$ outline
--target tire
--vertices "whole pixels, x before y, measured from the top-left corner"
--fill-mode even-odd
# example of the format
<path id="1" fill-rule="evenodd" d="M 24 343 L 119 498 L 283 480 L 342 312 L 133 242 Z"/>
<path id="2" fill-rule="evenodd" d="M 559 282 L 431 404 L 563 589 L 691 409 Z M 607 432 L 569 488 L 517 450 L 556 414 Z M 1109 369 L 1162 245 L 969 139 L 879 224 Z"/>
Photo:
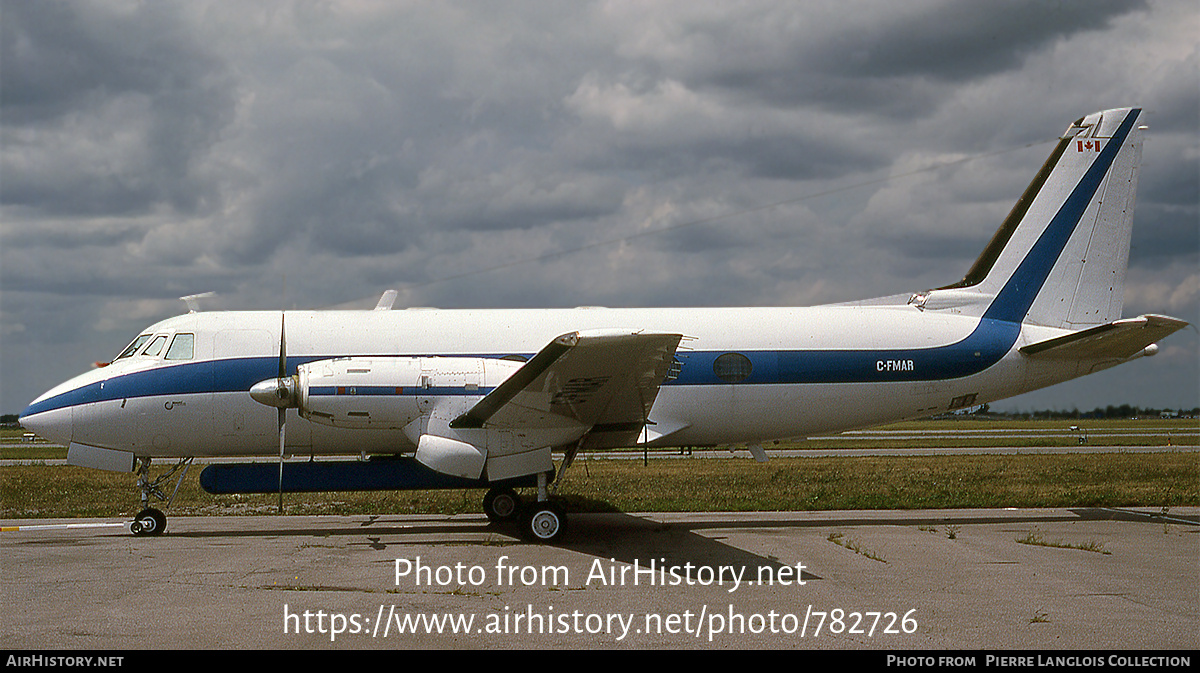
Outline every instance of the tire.
<path id="1" fill-rule="evenodd" d="M 131 525 L 131 530 L 135 536 L 154 536 L 161 535 L 166 527 L 166 516 L 160 511 L 153 508 L 147 508 L 139 513 Z"/>
<path id="2" fill-rule="evenodd" d="M 520 515 L 522 505 L 521 498 L 513 489 L 505 487 L 496 487 L 489 490 L 483 499 L 483 509 L 489 520 L 495 523 L 502 523 L 514 520 Z"/>
<path id="3" fill-rule="evenodd" d="M 561 507 L 553 503 L 547 502 L 539 502 L 529 506 L 523 518 L 522 525 L 522 531 L 526 538 L 532 541 L 546 544 L 558 542 L 562 538 L 567 526 L 567 518 Z"/>

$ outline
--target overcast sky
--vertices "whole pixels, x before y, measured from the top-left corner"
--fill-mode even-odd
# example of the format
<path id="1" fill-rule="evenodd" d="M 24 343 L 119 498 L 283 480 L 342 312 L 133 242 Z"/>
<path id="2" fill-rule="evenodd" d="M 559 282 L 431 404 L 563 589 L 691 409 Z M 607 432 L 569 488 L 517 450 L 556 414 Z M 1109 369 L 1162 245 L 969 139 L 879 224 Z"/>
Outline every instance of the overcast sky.
<path id="1" fill-rule="evenodd" d="M 1124 314 L 1155 312 L 1200 322 L 1200 13 L 1194 2 L 890 2 L 400 2 L 0 1 L 0 413 L 17 413 L 35 396 L 98 361 L 110 359 L 147 324 L 186 311 L 178 296 L 215 290 L 210 310 L 371 306 L 385 288 L 401 290 L 396 306 L 487 307 L 814 305 L 925 289 L 961 279 L 1070 121 L 1099 109 L 1141 105 L 1147 125 Z M 993 406 L 1006 409 L 1086 409 L 1111 404 L 1188 407 L 1200 404 L 1197 331 L 1188 329 L 1165 340 L 1158 356 Z M 605 240 L 621 242 L 553 256 Z M 629 237 L 691 222 L 667 233 Z"/>

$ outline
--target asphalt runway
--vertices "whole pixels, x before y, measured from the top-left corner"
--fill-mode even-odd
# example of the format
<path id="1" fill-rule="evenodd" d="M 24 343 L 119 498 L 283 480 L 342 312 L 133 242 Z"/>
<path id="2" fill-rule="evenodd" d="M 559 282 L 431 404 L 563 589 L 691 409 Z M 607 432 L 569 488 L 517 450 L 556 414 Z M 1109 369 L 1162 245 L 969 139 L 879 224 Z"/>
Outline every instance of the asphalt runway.
<path id="1" fill-rule="evenodd" d="M 594 648 L 1195 649 L 1200 643 L 1200 507 L 1170 510 L 1057 509 L 665 514 L 575 514 L 563 544 L 551 547 L 525 543 L 510 528 L 490 526 L 483 516 L 173 517 L 161 538 L 132 537 L 123 526 L 44 527 L 71 524 L 104 524 L 115 520 L 3 521 L 24 529 L 0 533 L 5 609 L 0 636 L 7 647 L 23 649 L 295 648 L 376 649 L 429 648 Z"/>

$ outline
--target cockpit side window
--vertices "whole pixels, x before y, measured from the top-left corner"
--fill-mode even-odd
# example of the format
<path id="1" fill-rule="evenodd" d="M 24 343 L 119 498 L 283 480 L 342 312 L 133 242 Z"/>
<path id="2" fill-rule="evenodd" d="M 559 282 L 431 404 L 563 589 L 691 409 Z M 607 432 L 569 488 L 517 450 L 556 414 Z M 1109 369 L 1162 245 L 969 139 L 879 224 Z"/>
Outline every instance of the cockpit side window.
<path id="1" fill-rule="evenodd" d="M 146 356 L 158 356 L 166 342 L 167 338 L 165 335 L 159 335 L 142 351 L 141 355 Z"/>
<path id="2" fill-rule="evenodd" d="M 148 334 L 144 334 L 139 336 L 124 350 L 121 353 L 116 359 L 120 359 L 132 356 L 143 344 L 150 339 L 152 335 Z"/>
<path id="3" fill-rule="evenodd" d="M 175 336 L 165 356 L 165 360 L 191 360 L 194 356 L 194 334 L 188 333 L 180 333 Z"/>

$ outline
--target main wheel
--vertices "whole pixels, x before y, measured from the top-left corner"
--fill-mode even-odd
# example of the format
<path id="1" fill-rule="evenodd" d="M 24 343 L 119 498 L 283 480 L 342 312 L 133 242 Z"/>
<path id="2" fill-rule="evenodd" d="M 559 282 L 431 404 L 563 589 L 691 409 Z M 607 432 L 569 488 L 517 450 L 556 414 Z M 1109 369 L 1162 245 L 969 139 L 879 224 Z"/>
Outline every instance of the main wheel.
<path id="1" fill-rule="evenodd" d="M 131 525 L 131 531 L 134 535 L 145 536 L 152 536 L 159 535 L 166 529 L 166 516 L 160 511 L 153 508 L 147 508 L 140 512 L 135 518 Z"/>
<path id="2" fill-rule="evenodd" d="M 497 523 L 507 522 L 514 519 L 519 515 L 522 503 L 520 497 L 513 489 L 505 487 L 494 487 L 488 491 L 483 500 L 483 509 L 490 521 Z"/>
<path id="3" fill-rule="evenodd" d="M 566 515 L 558 505 L 550 502 L 539 502 L 530 505 L 527 510 L 523 519 L 522 531 L 530 540 L 545 543 L 557 542 L 565 531 L 567 523 Z"/>

